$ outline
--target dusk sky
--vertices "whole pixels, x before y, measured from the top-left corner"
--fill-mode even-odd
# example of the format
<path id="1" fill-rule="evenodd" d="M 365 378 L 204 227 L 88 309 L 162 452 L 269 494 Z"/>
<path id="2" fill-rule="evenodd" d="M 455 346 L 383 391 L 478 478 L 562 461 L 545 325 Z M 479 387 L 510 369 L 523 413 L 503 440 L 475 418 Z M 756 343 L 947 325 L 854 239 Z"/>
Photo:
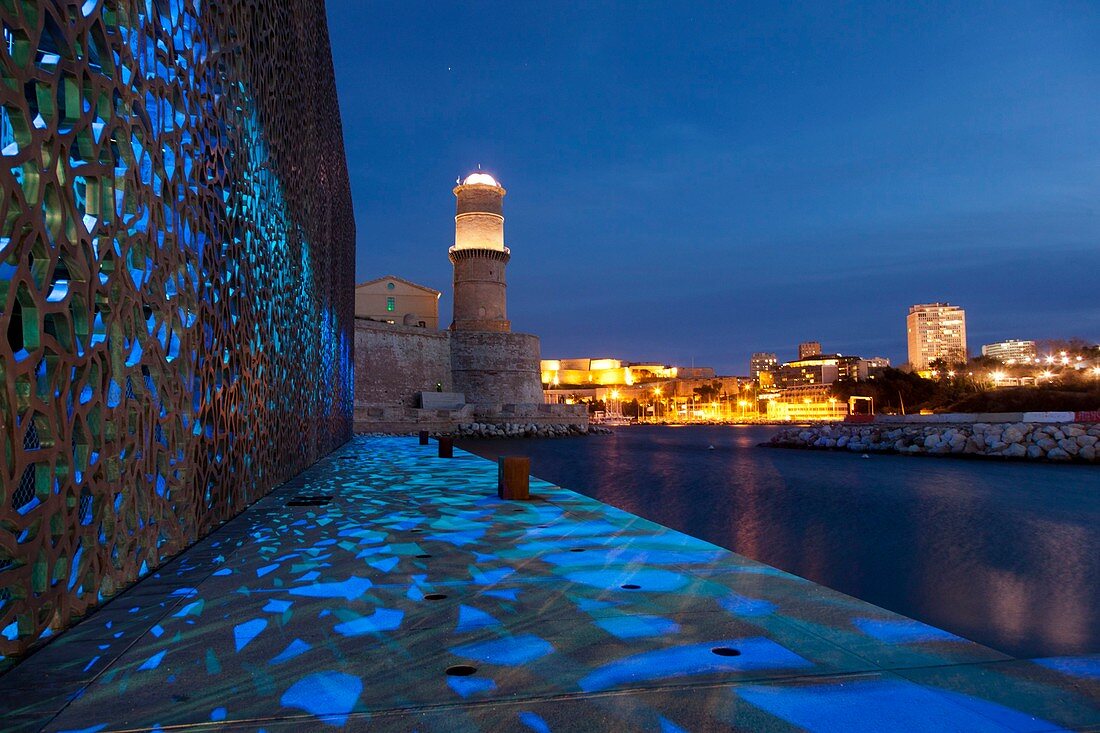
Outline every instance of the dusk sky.
<path id="1" fill-rule="evenodd" d="M 946 301 L 965 307 L 971 354 L 984 343 L 1010 338 L 1100 337 L 1100 3 L 808 3 L 798 6 L 781 3 L 398 3 L 328 0 L 328 13 L 357 226 L 356 282 L 391 273 L 443 291 L 439 321 L 449 324 L 455 179 L 481 165 L 507 188 L 505 241 L 510 250 L 508 308 L 514 330 L 540 335 L 543 358 L 596 356 L 714 366 L 721 374 L 746 374 L 751 351 L 773 351 L 790 360 L 799 341 L 819 340 L 826 351 L 905 360 L 905 314 L 913 303 Z"/>

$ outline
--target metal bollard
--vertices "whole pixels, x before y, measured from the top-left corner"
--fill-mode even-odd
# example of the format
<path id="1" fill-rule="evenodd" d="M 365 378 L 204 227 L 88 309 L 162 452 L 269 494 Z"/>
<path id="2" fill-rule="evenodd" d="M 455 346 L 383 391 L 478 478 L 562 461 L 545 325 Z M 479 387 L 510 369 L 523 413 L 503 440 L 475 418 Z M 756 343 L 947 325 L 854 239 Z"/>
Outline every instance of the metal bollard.
<path id="1" fill-rule="evenodd" d="M 530 496 L 529 492 L 530 458 L 525 456 L 499 456 L 498 461 L 498 498 L 508 500 L 529 500 Z"/>
<path id="2" fill-rule="evenodd" d="M 453 436 L 440 436 L 438 439 L 438 456 L 442 458 L 453 458 Z"/>
<path id="3" fill-rule="evenodd" d="M 429 445 L 429 431 L 423 431 L 419 431 L 419 445 Z"/>

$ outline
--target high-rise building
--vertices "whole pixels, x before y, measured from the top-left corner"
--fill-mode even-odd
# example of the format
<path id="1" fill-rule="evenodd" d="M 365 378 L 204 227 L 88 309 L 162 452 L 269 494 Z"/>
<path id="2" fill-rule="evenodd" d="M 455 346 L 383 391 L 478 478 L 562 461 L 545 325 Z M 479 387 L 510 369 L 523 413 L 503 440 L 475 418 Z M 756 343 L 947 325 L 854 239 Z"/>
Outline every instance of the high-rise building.
<path id="1" fill-rule="evenodd" d="M 1037 355 L 1036 342 L 1029 340 L 1012 340 L 982 345 L 982 355 L 1004 362 L 1021 362 L 1034 359 Z"/>
<path id="2" fill-rule="evenodd" d="M 952 363 L 965 362 L 968 357 L 966 341 L 965 314 L 962 308 L 946 303 L 930 303 L 911 306 L 906 320 L 907 328 L 909 364 L 916 370 L 927 370 L 932 361 L 939 359 Z"/>
<path id="3" fill-rule="evenodd" d="M 752 354 L 750 361 L 750 375 L 752 379 L 759 380 L 759 376 L 761 372 L 773 372 L 778 364 L 777 354 L 769 352 L 757 352 Z"/>
<path id="4" fill-rule="evenodd" d="M 805 359 L 820 355 L 822 354 L 822 350 L 821 343 L 816 341 L 809 341 L 807 342 L 803 342 L 798 345 L 798 359 Z"/>

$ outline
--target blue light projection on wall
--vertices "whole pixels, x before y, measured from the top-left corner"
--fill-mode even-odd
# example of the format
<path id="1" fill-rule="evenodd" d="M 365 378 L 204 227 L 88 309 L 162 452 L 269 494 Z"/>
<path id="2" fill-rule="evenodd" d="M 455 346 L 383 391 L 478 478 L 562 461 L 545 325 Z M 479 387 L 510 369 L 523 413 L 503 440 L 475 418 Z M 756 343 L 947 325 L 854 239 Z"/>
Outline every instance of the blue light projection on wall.
<path id="1" fill-rule="evenodd" d="M 0 4 L 0 183 L 0 305 L 8 336 L 0 345 L 3 464 L 0 476 L 0 670 L 25 649 L 62 628 L 350 437 L 352 401 L 352 268 L 354 227 L 323 5 L 312 0 L 269 3 L 131 0 L 66 3 L 20 1 Z"/>

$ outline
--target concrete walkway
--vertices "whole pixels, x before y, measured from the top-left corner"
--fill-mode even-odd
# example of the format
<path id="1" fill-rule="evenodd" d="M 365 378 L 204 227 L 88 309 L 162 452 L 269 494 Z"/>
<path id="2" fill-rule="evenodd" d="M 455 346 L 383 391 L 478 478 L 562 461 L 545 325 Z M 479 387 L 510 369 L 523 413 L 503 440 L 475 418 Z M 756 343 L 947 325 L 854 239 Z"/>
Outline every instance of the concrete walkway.
<path id="1" fill-rule="evenodd" d="M 507 503 L 495 499 L 496 465 L 460 450 L 449 460 L 407 438 L 357 438 L 263 500 L 0 678 L 0 727 L 4 730 L 203 730 L 592 731 L 1001 731 L 1100 730 L 1100 657 L 1020 660 L 838 593 L 544 482 L 533 481 L 534 502 Z"/>

